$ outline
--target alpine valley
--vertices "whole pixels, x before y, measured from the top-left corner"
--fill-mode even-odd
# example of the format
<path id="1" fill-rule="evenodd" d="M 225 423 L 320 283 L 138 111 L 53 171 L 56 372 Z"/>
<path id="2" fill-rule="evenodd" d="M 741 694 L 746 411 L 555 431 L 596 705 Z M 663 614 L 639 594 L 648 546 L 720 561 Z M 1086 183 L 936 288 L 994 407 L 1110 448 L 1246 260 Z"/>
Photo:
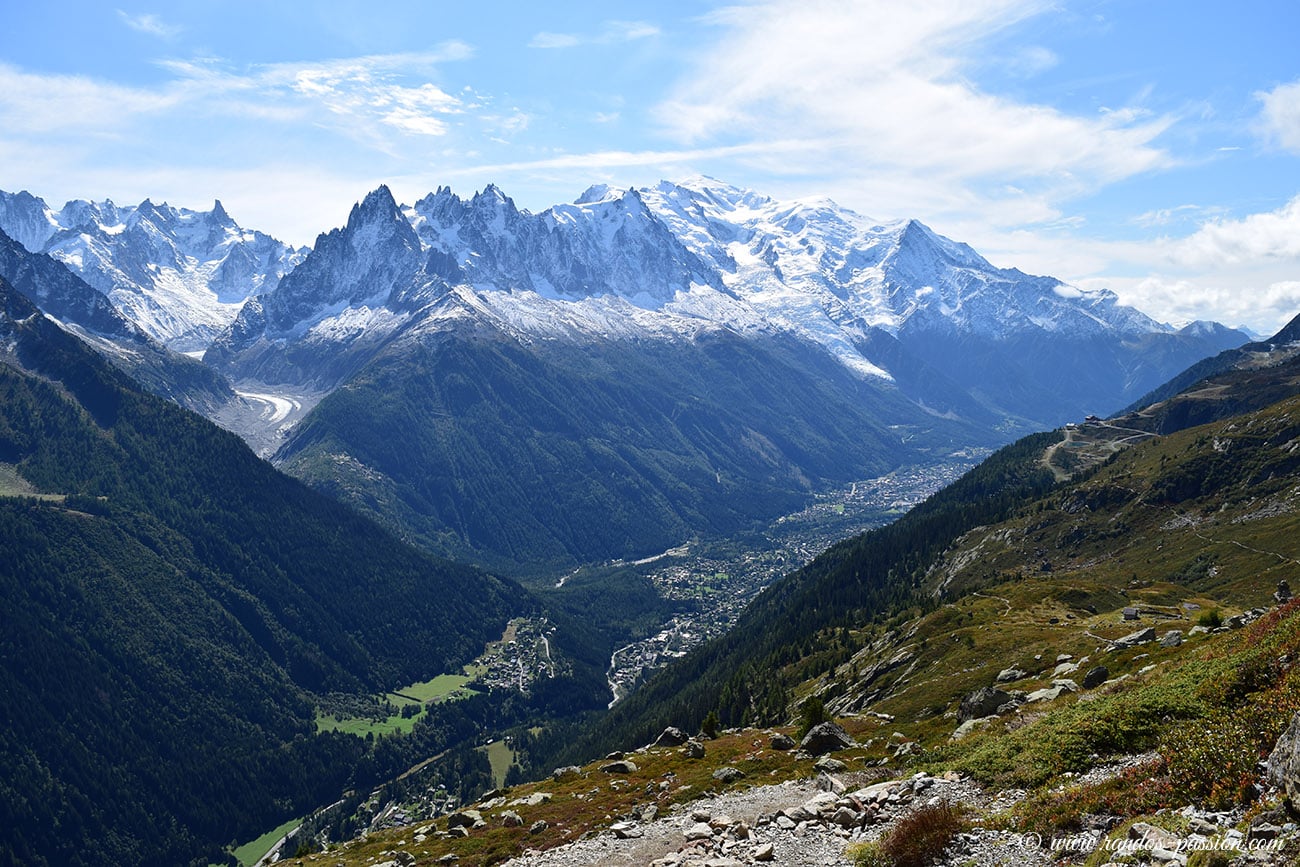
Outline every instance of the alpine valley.
<path id="1" fill-rule="evenodd" d="M 219 204 L 206 214 L 154 205 L 70 202 L 57 212 L 27 193 L 0 195 L 0 229 L 71 267 L 152 338 L 197 354 L 244 396 L 204 410 L 286 471 L 370 514 L 430 550 L 520 573 L 552 572 L 595 560 L 648 557 L 696 537 L 726 536 L 803 507 L 813 495 L 909 466 L 938 464 L 984 452 L 1027 432 L 1125 405 L 1196 361 L 1247 340 L 1243 333 L 1201 322 L 1174 330 L 1118 303 L 1113 295 L 994 267 L 968 247 L 939 236 L 915 220 L 880 224 L 821 200 L 782 203 L 704 178 L 625 192 L 594 186 L 574 202 L 531 215 L 491 185 L 466 201 L 444 188 L 406 207 L 381 186 L 353 208 L 345 227 L 321 235 L 309 253 L 238 227 Z"/>
<path id="2" fill-rule="evenodd" d="M 784 203 L 699 177 L 625 192 L 601 186 L 535 215 L 492 186 L 465 200 L 444 187 L 408 206 L 379 186 L 307 251 L 240 227 L 217 202 L 211 211 L 73 201 L 56 211 L 29 193 L 0 193 L 0 597 L 7 613 L 0 653 L 0 823 L 0 863 L 157 865 L 239 860 L 234 844 L 288 821 L 304 851 L 410 818 L 436 819 L 489 787 L 643 742 L 664 726 L 789 725 L 800 712 L 865 719 L 887 706 L 917 756 L 865 748 L 852 759 L 907 763 L 952 734 L 944 716 L 999 658 L 1091 646 L 1132 592 L 1151 604 L 1246 610 L 1260 598 L 1243 554 L 1196 560 L 1193 530 L 1221 505 L 1250 528 L 1287 526 L 1294 496 L 1288 397 L 1294 399 L 1290 331 L 1264 344 L 1216 323 L 1161 324 L 1103 292 L 999 267 L 912 219 L 881 224 L 819 199 Z M 680 557 L 681 546 L 735 546 L 735 563 L 772 555 L 747 542 L 838 495 L 908 476 L 929 480 L 862 523 L 878 525 L 987 455 L 991 458 L 893 524 L 862 536 L 827 508 L 822 532 L 853 538 L 800 557 L 741 613 L 737 630 L 685 655 L 606 713 L 610 656 L 705 602 L 672 595 L 647 570 Z M 493 864 L 533 843 L 556 845 L 604 820 L 549 817 L 527 829 L 494 814 L 503 834 L 453 849 L 466 828 L 428 825 L 422 858 Z M 661 777 L 605 787 L 599 809 L 651 787 L 683 802 L 722 777 L 651 758 Z M 993 615 L 1041 590 L 1061 612 L 1091 610 L 1087 624 L 1005 631 Z M 1270 561 L 1296 562 L 1274 537 L 1243 535 L 1215 518 L 1212 533 Z M 1125 540 L 1128 526 L 1178 533 L 1177 555 Z M 597 793 L 590 769 L 565 772 L 575 804 Z M 1048 782 L 990 760 L 981 768 L 1029 788 Z M 941 682 L 922 695 L 908 683 L 922 660 Z M 1124 586 L 1145 556 L 1164 583 Z M 1133 553 L 1099 578 L 1083 575 L 1128 543 Z M 1200 519 L 1168 527 L 1177 503 L 1193 503 Z M 936 751 L 947 766 L 978 777 L 971 764 Z M 394 853 L 351 849 L 359 865 Z M 771 774 L 813 773 L 796 762 Z"/>

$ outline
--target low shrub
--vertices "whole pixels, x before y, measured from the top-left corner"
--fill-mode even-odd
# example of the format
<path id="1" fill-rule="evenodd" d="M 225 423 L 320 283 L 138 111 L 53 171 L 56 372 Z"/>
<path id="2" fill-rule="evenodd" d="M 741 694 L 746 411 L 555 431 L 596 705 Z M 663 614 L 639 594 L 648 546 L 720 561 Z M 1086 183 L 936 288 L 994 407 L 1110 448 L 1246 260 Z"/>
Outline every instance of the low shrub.
<path id="1" fill-rule="evenodd" d="M 967 827 L 962 808 L 945 802 L 936 805 L 919 808 L 898 821 L 894 828 L 879 843 L 879 853 L 884 859 L 883 864 L 893 867 L 926 867 L 939 861 L 955 836 Z M 881 862 L 869 863 L 865 867 L 874 867 Z"/>
<path id="2" fill-rule="evenodd" d="M 1176 790 L 1161 757 L 1125 770 L 1108 780 L 1037 793 L 1018 804 L 1011 819 L 1018 829 L 1046 835 L 1081 830 L 1084 815 L 1109 815 L 1128 818 L 1155 813 L 1160 809 L 1174 805 Z"/>

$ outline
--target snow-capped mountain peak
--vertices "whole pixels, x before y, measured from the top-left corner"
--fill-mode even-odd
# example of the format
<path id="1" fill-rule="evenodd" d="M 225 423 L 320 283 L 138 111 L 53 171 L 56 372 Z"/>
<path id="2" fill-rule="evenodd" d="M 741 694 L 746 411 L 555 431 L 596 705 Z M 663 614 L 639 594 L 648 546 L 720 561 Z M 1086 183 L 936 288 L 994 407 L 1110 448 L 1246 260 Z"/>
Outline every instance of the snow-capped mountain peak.
<path id="1" fill-rule="evenodd" d="M 26 193 L 12 194 L 0 192 L 0 227 L 33 252 L 46 253 L 59 260 L 111 300 L 120 311 L 153 338 L 181 351 L 202 348 L 234 319 L 244 301 L 254 293 L 270 288 L 305 256 L 306 250 L 295 250 L 262 233 L 240 228 L 218 200 L 209 212 L 193 211 L 146 199 L 135 207 L 119 207 L 110 200 L 96 202 L 74 199 L 55 212 L 40 199 Z"/>

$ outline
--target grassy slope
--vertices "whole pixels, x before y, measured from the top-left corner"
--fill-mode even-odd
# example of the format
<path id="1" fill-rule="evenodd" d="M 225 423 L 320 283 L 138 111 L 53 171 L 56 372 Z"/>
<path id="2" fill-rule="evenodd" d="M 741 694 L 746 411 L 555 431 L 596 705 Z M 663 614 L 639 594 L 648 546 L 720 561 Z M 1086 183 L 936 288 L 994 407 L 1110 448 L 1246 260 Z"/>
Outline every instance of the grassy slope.
<path id="1" fill-rule="evenodd" d="M 1268 604 L 1277 579 L 1294 575 L 1300 560 L 1300 399 L 1291 398 L 1258 412 L 1133 446 L 1082 477 L 1023 504 L 1006 520 L 974 527 L 924 569 L 920 588 L 939 602 L 885 622 L 823 632 L 815 644 L 843 643 L 858 650 L 794 686 L 792 700 L 817 693 L 865 746 L 839 755 L 857 769 L 885 762 L 889 774 L 954 769 L 997 788 L 1026 787 L 1034 793 L 1017 812 L 985 820 L 1048 832 L 1075 828 L 1083 810 L 1134 815 L 1193 802 L 1219 809 L 1236 803 L 1259 758 L 1300 704 L 1300 680 L 1284 660 L 1300 657 L 1300 615 L 1295 604 L 1241 630 L 1190 638 L 1177 648 L 1149 644 L 1113 653 L 1105 642 L 1147 625 L 1187 632 L 1201 614 L 1215 609 L 1225 615 Z M 447 851 L 459 852 L 465 864 L 492 863 L 526 847 L 545 847 L 574 837 L 632 809 L 640 784 L 672 769 L 679 777 L 672 799 L 686 802 L 703 788 L 717 789 L 707 773 L 727 763 L 751 772 L 741 786 L 809 775 L 808 763 L 766 749 L 763 733 L 749 729 L 712 742 L 705 760 L 693 763 L 668 750 L 633 755 L 642 770 L 627 786 L 606 790 L 593 764 L 572 782 L 546 782 L 514 790 L 512 797 L 543 789 L 556 797 L 543 808 L 523 809 L 525 830 L 495 827 L 461 843 L 431 837 L 421 848 L 410 844 L 409 832 L 380 837 L 322 856 L 327 863 L 359 864 L 405 837 L 405 847 L 429 862 Z M 1025 708 L 958 742 L 951 742 L 956 705 L 968 691 L 991 684 L 1001 669 L 1016 665 L 1029 675 L 1009 687 L 1027 691 L 1048 684 L 1059 654 L 1090 658 L 1073 678 L 1099 662 L 1110 668 L 1110 685 Z M 1116 781 L 1067 788 L 1066 772 L 1077 772 L 1110 755 L 1155 749 L 1161 758 Z M 895 731 L 918 744 L 912 757 L 894 759 Z M 906 663 L 872 680 L 872 664 L 893 659 L 911 653 Z M 540 817 L 559 827 L 532 838 L 525 827 Z M 787 672 L 808 673 L 808 656 L 789 662 Z M 1122 619 L 1125 606 L 1144 612 L 1138 624 Z M 594 803 L 581 800 L 595 782 L 603 794 Z M 862 710 L 892 715 L 887 722 Z"/>

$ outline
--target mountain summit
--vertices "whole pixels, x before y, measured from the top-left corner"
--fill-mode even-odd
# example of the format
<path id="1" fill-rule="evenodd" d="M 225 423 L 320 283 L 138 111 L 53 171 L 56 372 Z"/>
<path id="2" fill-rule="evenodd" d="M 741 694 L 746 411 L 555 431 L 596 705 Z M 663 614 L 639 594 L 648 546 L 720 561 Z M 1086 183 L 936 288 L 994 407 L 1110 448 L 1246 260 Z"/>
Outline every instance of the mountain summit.
<path id="1" fill-rule="evenodd" d="M 26 191 L 15 194 L 0 191 L 0 228 L 32 252 L 49 254 L 112 300 L 115 306 L 151 338 L 181 352 L 202 350 L 218 332 L 227 327 L 246 299 L 259 291 L 268 291 L 306 255 L 262 233 L 239 227 L 218 200 L 207 213 L 145 201 L 134 207 L 120 207 L 111 202 L 70 201 L 57 211 Z"/>

